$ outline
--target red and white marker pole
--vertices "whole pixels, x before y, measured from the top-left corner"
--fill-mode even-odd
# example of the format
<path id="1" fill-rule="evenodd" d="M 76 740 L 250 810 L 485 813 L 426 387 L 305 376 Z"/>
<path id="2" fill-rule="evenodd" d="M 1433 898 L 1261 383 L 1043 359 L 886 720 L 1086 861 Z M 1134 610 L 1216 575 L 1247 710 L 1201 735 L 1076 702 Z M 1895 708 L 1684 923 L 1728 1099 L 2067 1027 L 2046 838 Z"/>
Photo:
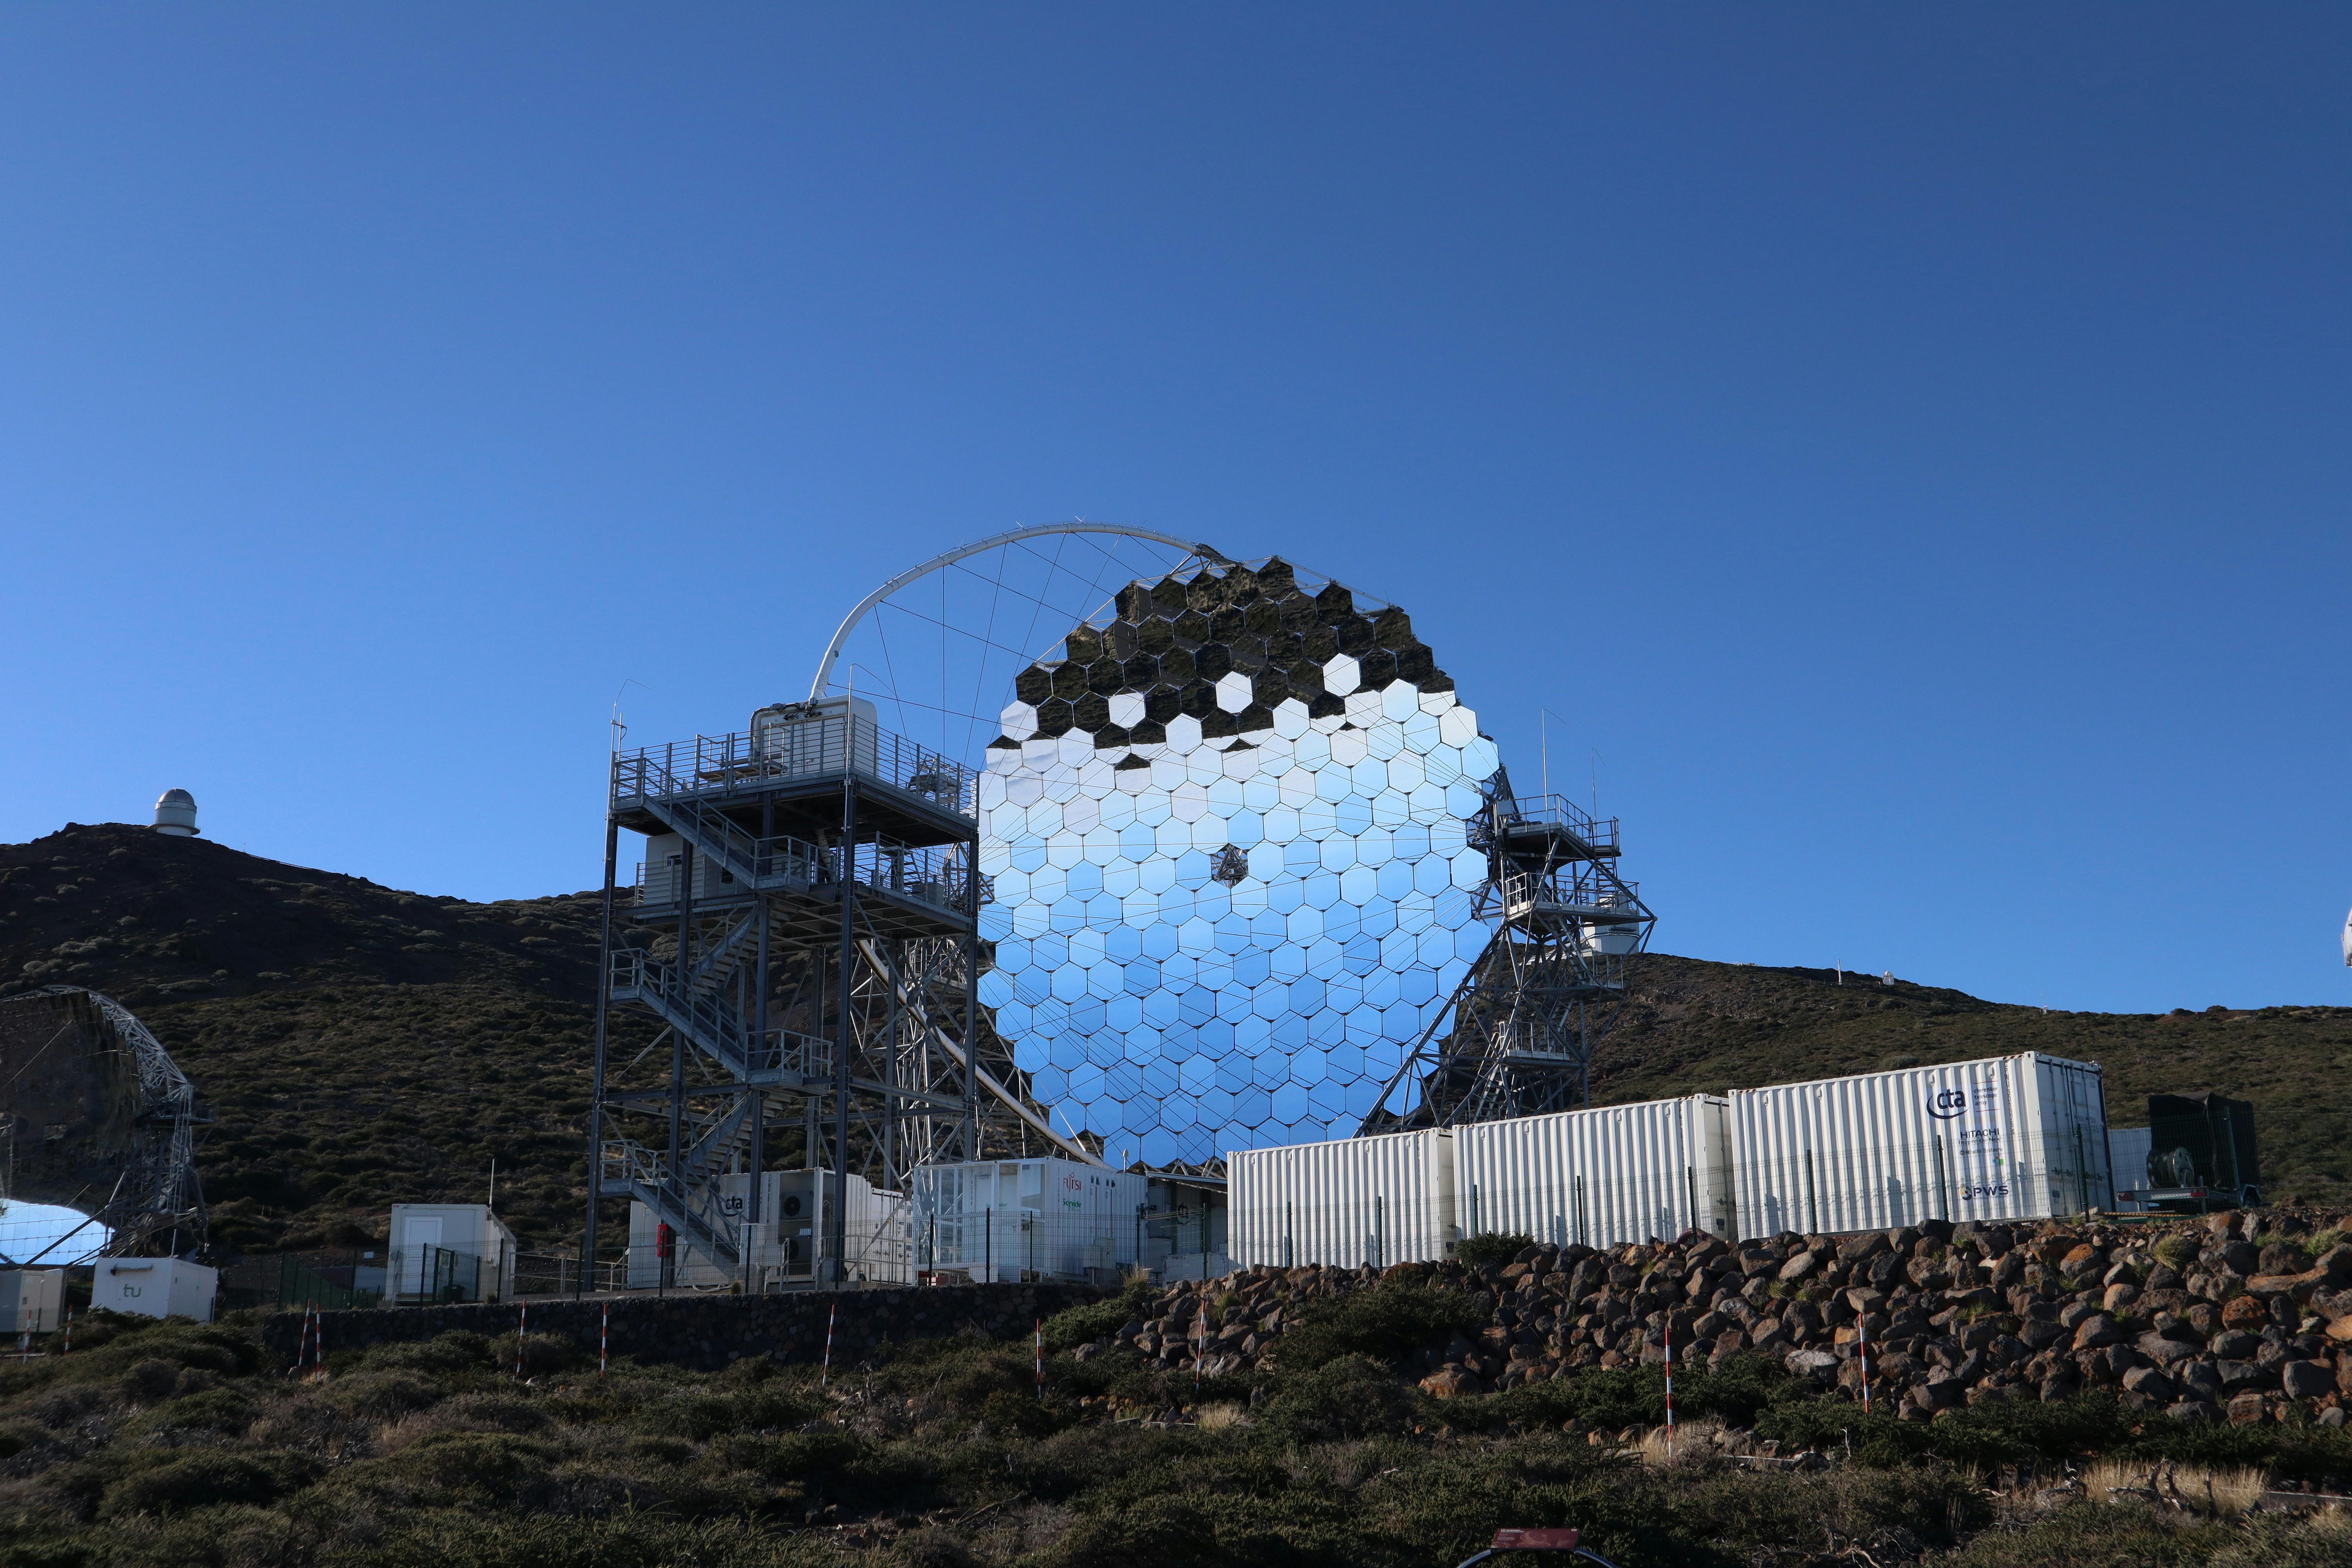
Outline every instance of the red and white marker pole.
<path id="1" fill-rule="evenodd" d="M 836 1300 L 829 1311 L 827 1331 L 821 1373 L 821 1387 L 828 1386 L 829 1383 L 829 1368 L 838 1308 Z"/>
<path id="2" fill-rule="evenodd" d="M 1041 1401 L 1045 1398 L 1045 1393 L 1043 1368 L 1042 1332 L 1042 1317 L 1035 1320 L 1034 1354 L 1035 1360 L 1035 1377 L 1037 1394 Z"/>
<path id="3" fill-rule="evenodd" d="M 1866 1314 L 1857 1319 L 1861 1372 L 1861 1396 L 1863 1412 L 1866 1417 L 1870 1412 L 1870 1379 L 1866 1321 Z"/>
<path id="4" fill-rule="evenodd" d="M 1675 1432 L 1675 1416 L 1673 1394 L 1673 1376 L 1674 1356 L 1672 1342 L 1671 1312 L 1664 1322 L 1664 1338 L 1665 1359 L 1664 1394 L 1667 1457 L 1670 1462 L 1673 1457 Z"/>
<path id="5" fill-rule="evenodd" d="M 68 1309 L 65 1317 L 63 1344 L 60 1355 L 70 1355 L 71 1339 L 75 1314 L 73 1309 Z"/>
<path id="6" fill-rule="evenodd" d="M 515 1376 L 520 1381 L 524 1377 L 524 1339 L 527 1327 L 528 1305 L 527 1301 L 520 1304 L 515 1366 Z"/>
<path id="7" fill-rule="evenodd" d="M 599 1380 L 605 1379 L 608 1364 L 610 1301 L 603 1303 L 600 1329 L 599 1361 Z"/>

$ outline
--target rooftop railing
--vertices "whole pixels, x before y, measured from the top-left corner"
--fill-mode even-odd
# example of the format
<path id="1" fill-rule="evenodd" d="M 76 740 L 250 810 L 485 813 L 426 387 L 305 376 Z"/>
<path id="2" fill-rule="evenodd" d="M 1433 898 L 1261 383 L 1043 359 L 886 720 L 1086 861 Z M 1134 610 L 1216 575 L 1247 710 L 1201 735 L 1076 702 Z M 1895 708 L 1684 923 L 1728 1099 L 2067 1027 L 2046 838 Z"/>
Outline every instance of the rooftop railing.
<path id="1" fill-rule="evenodd" d="M 751 731 L 616 752 L 613 761 L 614 800 L 647 796 L 714 800 L 759 792 L 793 779 L 853 774 L 923 796 L 951 812 L 972 815 L 975 771 L 958 760 L 887 731 L 864 715 L 833 715 L 770 723 Z"/>
<path id="2" fill-rule="evenodd" d="M 1598 818 L 1575 806 L 1567 795 L 1557 794 L 1516 796 L 1503 815 L 1504 826 L 1545 826 L 1563 827 L 1594 847 L 1613 849 L 1619 847 L 1619 818 Z"/>

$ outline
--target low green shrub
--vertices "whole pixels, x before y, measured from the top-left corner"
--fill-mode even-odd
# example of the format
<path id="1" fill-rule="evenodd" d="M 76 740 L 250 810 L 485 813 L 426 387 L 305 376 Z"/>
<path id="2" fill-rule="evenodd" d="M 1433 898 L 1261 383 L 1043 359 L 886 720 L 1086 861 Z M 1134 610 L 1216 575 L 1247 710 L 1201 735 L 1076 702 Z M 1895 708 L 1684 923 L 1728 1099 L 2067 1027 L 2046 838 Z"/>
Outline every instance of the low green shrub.
<path id="1" fill-rule="evenodd" d="M 169 1400 L 147 1412 L 136 1424 L 141 1430 L 152 1431 L 176 1428 L 196 1428 L 215 1430 L 233 1436 L 242 1434 L 251 1424 L 256 1411 L 247 1395 L 226 1387 L 205 1391 Z"/>
<path id="2" fill-rule="evenodd" d="M 132 1470 L 106 1487 L 98 1515 L 102 1520 L 145 1514 L 168 1514 L 203 1506 L 223 1503 L 265 1504 L 317 1479 L 324 1467 L 308 1457 L 279 1451 L 263 1453 L 215 1450 L 182 1451 L 160 1450 L 169 1457 L 157 1463 Z"/>
<path id="3" fill-rule="evenodd" d="M 1486 1265 L 1506 1265 L 1515 1261 L 1518 1255 L 1536 1244 L 1532 1237 L 1519 1233 L 1482 1232 L 1462 1238 L 1457 1244 L 1454 1260 L 1469 1268 Z"/>
<path id="4" fill-rule="evenodd" d="M 815 1417 L 817 1407 L 785 1388 L 769 1384 L 722 1394 L 683 1393 L 640 1406 L 631 1420 L 636 1429 L 656 1435 L 677 1436 L 699 1442 L 722 1434 L 762 1429 L 777 1430 L 799 1425 Z"/>
<path id="5" fill-rule="evenodd" d="M 1308 1371 L 1344 1355 L 1360 1355 L 1397 1363 L 1423 1349 L 1442 1346 L 1454 1334 L 1474 1334 L 1486 1324 L 1486 1313 L 1475 1299 L 1463 1291 L 1404 1279 L 1390 1279 L 1372 1289 L 1313 1302 L 1279 1341 L 1276 1360 L 1285 1372 Z"/>
<path id="6" fill-rule="evenodd" d="M 427 1408 L 441 1399 L 443 1392 L 421 1375 L 406 1371 L 377 1371 L 332 1379 L 322 1388 L 322 1396 L 331 1406 L 350 1415 L 376 1420 L 389 1420 L 415 1410 Z"/>
<path id="7" fill-rule="evenodd" d="M 1045 1348 L 1048 1353 L 1059 1353 L 1083 1343 L 1108 1339 L 1129 1321 L 1150 1316 L 1157 1293 L 1148 1282 L 1138 1281 L 1115 1297 L 1103 1301 L 1070 1308 L 1046 1320 L 1043 1329 Z"/>
<path id="8" fill-rule="evenodd" d="M 1269 1432 L 1291 1441 L 1309 1442 L 1367 1437 L 1380 1433 L 1409 1430 L 1416 1414 L 1415 1399 L 1389 1367 L 1366 1356 L 1349 1354 L 1323 1363 L 1311 1370 L 1286 1374 L 1280 1390 L 1262 1406 L 1260 1422 Z"/>

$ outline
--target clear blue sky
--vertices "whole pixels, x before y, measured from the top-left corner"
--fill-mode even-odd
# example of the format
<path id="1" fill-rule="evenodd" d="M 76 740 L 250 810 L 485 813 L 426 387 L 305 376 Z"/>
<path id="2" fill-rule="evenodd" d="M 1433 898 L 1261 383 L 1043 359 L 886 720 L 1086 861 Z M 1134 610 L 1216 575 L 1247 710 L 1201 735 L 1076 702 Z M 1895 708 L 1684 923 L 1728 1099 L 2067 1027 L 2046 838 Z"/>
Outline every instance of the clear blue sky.
<path id="1" fill-rule="evenodd" d="M 1549 706 L 1555 774 L 1597 773 L 1672 952 L 1855 967 L 2059 1008 L 2352 1001 L 2335 939 L 2352 890 L 2346 505 L 2352 14 L 2338 6 L 2100 6 L 818 7 L 16 5 L 0 13 L 0 839 L 145 815 L 164 786 L 193 789 L 212 837 L 268 856 L 475 899 L 572 889 L 595 880 L 607 715 L 622 681 L 635 740 L 736 728 L 754 703 L 797 692 L 841 610 L 899 566 L 1013 523 L 1098 516 L 1292 558 L 1404 605 L 1522 773 Z"/>

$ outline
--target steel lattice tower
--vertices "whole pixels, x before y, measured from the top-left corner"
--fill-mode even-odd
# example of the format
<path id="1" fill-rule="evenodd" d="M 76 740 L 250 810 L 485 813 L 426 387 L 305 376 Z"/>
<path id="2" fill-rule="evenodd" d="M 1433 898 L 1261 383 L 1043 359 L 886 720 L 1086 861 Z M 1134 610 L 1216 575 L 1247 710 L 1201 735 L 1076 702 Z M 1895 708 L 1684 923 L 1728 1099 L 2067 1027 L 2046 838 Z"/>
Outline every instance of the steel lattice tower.
<path id="1" fill-rule="evenodd" d="M 1592 1055 L 1624 1003 L 1627 961 L 1645 946 L 1654 918 L 1614 868 L 1621 854 L 1618 820 L 1590 817 L 1560 795 L 1517 796 L 1498 769 L 1471 829 L 1470 843 L 1487 856 L 1488 875 L 1477 896 L 1476 915 L 1495 922 L 1493 936 L 1438 1021 L 1426 1032 L 1390 1084 L 1388 1093 L 1419 1071 L 1421 1101 L 1402 1118 L 1377 1110 L 1360 1130 L 1366 1132 L 1458 1124 L 1575 1109 L 1589 1102 Z"/>

